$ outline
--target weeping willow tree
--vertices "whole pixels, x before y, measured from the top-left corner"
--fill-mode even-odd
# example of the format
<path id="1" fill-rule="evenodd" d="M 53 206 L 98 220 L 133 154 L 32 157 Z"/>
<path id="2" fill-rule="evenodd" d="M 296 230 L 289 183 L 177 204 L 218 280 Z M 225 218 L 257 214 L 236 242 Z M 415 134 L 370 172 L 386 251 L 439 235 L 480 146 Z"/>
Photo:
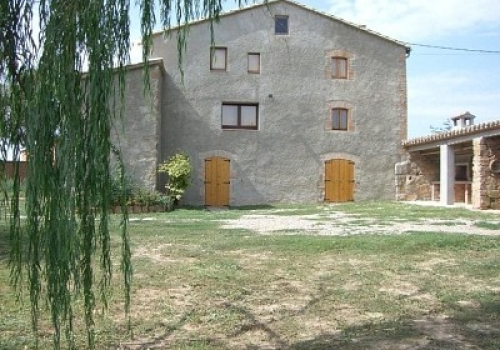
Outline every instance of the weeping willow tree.
<path id="1" fill-rule="evenodd" d="M 68 349 L 75 349 L 76 320 L 84 319 L 88 349 L 94 349 L 95 343 L 93 314 L 99 304 L 106 306 L 106 291 L 110 285 L 112 272 L 108 206 L 111 194 L 111 153 L 120 153 L 111 145 L 110 135 L 113 118 L 117 118 L 114 100 L 118 90 L 123 102 L 125 77 L 123 68 L 129 61 L 130 38 L 129 18 L 130 0 L 1 0 L 0 6 L 0 136 L 4 158 L 9 148 L 16 158 L 23 146 L 29 156 L 26 183 L 26 220 L 21 220 L 19 206 L 20 185 L 18 173 L 15 177 L 10 216 L 11 270 L 12 283 L 19 288 L 28 285 L 33 329 L 38 329 L 42 308 L 48 308 L 54 332 L 54 348 L 59 350 L 64 343 Z M 221 0 L 137 0 L 140 9 L 143 57 L 147 61 L 152 44 L 151 35 L 159 12 L 161 25 L 167 30 L 171 20 L 178 25 L 203 16 L 216 21 L 222 9 Z M 122 219 L 121 266 L 125 288 L 125 310 L 129 311 L 131 280 L 131 257 L 125 214 Z M 179 58 L 185 48 L 188 26 L 184 24 L 177 33 Z M 74 304 L 83 299 L 83 314 L 79 314 Z M 148 75 L 145 71 L 146 86 Z"/>

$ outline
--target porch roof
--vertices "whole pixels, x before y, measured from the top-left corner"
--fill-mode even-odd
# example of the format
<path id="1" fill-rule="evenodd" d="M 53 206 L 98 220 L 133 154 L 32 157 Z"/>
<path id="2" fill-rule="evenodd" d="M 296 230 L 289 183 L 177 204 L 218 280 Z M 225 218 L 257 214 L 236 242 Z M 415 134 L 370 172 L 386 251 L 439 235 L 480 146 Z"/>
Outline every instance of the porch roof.
<path id="1" fill-rule="evenodd" d="M 403 147 L 410 151 L 417 151 L 435 148 L 445 144 L 452 145 L 470 141 L 478 137 L 485 137 L 500 136 L 500 120 L 467 126 L 459 129 L 455 129 L 440 133 L 428 135 L 411 139 L 405 140 L 402 143 Z"/>

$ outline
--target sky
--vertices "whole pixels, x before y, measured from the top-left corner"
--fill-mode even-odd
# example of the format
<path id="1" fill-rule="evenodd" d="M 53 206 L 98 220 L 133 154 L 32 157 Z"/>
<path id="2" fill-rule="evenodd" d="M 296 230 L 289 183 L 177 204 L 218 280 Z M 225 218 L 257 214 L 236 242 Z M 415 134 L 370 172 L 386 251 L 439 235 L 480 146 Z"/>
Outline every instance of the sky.
<path id="1" fill-rule="evenodd" d="M 500 0 L 298 0 L 301 4 L 367 27 L 389 37 L 411 44 L 412 50 L 407 62 L 408 106 L 408 138 L 431 134 L 431 126 L 440 127 L 451 117 L 459 115 L 468 111 L 476 116 L 475 122 L 479 123 L 496 120 L 500 120 Z M 474 50 L 497 51 L 497 53 L 488 53 L 473 51 L 449 50 L 431 48 L 418 45 L 427 45 Z M 137 23 L 132 20 L 132 40 L 137 42 L 140 37 Z M 134 46 L 131 55 L 132 62 L 137 62 L 140 58 L 140 46 Z M 235 9 L 234 2 L 225 2 L 224 10 Z"/>

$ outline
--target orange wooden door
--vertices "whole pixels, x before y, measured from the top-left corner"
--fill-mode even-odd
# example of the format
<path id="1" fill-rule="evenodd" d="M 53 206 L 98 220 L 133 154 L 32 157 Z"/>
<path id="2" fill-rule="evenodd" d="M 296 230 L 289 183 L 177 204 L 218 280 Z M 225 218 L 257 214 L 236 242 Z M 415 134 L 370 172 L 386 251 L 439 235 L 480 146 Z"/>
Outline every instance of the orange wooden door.
<path id="1" fill-rule="evenodd" d="M 334 202 L 345 202 L 354 200 L 354 162 L 342 159 L 333 159 L 325 162 L 325 201 Z"/>
<path id="2" fill-rule="evenodd" d="M 225 158 L 217 157 L 213 157 L 205 160 L 205 205 L 208 206 L 220 207 L 225 206 L 229 206 L 230 190 L 230 160 Z"/>

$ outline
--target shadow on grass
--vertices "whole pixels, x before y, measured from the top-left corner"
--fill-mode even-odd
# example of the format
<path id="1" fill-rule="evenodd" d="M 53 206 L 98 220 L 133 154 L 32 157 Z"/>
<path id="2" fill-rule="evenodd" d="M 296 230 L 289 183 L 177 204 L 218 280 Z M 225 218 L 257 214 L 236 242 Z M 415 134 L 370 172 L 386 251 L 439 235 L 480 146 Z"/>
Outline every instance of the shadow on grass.
<path id="1" fill-rule="evenodd" d="M 362 350 L 389 349 L 442 350 L 475 349 L 493 350 L 500 348 L 500 299 L 481 302 L 480 307 L 462 307 L 455 304 L 450 308 L 454 309 L 453 316 L 447 317 L 439 314 L 427 315 L 415 318 L 407 318 L 392 322 L 378 322 L 344 328 L 342 331 L 329 334 L 322 334 L 312 339 L 298 342 L 290 345 L 286 350 L 325 350 L 329 349 Z"/>
<path id="2" fill-rule="evenodd" d="M 124 342 L 120 345 L 119 349 L 128 350 L 142 350 L 165 349 L 222 349 L 223 345 L 216 339 L 176 339 L 174 336 L 175 331 L 179 329 L 184 325 L 185 325 L 192 315 L 192 311 L 184 314 L 175 324 L 167 325 L 162 324 L 161 326 L 166 328 L 162 334 L 158 335 L 153 339 L 145 342 L 136 341 Z M 111 347 L 114 349 L 119 347 Z"/>
<path id="3" fill-rule="evenodd" d="M 126 349 L 143 350 L 162 348 L 166 345 L 165 344 L 174 332 L 182 326 L 190 316 L 190 313 L 187 313 L 181 317 L 178 322 L 172 325 L 160 325 L 165 327 L 165 331 L 161 334 L 150 340 L 145 342 L 140 342 L 132 341 L 123 343 L 120 348 Z"/>
<path id="4" fill-rule="evenodd" d="M 258 339 L 250 343 L 244 341 L 239 348 L 247 350 L 329 350 L 333 349 L 352 350 L 390 350 L 401 349 L 424 350 L 455 350 L 464 349 L 487 350 L 495 350 L 500 348 L 500 300 L 495 300 L 482 302 L 480 306 L 461 306 L 454 304 L 450 306 L 453 316 L 447 316 L 439 314 L 422 315 L 415 317 L 408 317 L 394 321 L 377 321 L 357 326 L 350 326 L 337 331 L 325 332 L 312 338 L 298 341 L 287 339 L 273 328 L 273 323 L 277 321 L 262 322 L 246 308 L 237 306 L 228 303 L 223 306 L 244 315 L 244 320 L 234 333 L 230 334 L 223 338 L 192 339 L 186 340 L 176 338 L 174 328 L 168 331 L 160 337 L 132 349 L 138 350 L 153 349 L 214 349 L 227 350 L 233 348 L 228 340 L 248 339 L 245 333 L 260 332 L 261 345 Z M 185 317 L 179 326 L 187 319 Z"/>

